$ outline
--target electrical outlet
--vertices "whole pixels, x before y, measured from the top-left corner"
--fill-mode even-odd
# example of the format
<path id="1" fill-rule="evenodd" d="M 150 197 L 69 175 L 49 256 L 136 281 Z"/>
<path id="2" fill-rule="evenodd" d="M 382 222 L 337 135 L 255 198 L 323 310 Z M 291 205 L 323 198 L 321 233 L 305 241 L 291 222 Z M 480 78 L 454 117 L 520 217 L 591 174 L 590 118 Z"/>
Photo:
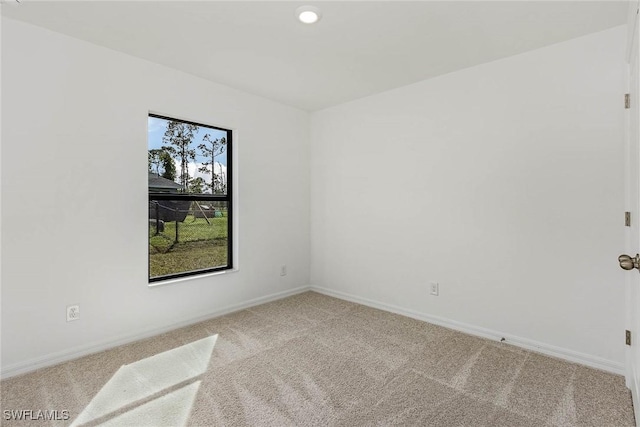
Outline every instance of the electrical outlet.
<path id="1" fill-rule="evenodd" d="M 435 282 L 432 282 L 430 285 L 430 294 L 436 296 L 440 295 L 439 294 L 439 284 Z"/>
<path id="2" fill-rule="evenodd" d="M 80 312 L 79 305 L 72 305 L 67 307 L 66 311 L 67 315 L 67 322 L 78 320 L 80 316 Z"/>
<path id="3" fill-rule="evenodd" d="M 282 276 L 286 276 L 287 274 L 287 267 L 286 265 L 282 265 L 280 269 L 280 275 Z"/>

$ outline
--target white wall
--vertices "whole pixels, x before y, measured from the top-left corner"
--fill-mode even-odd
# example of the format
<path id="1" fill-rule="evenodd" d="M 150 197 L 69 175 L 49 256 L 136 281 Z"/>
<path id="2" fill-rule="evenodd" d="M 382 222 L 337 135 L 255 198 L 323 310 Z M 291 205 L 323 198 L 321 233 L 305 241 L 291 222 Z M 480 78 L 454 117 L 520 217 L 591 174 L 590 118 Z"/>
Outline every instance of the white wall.
<path id="1" fill-rule="evenodd" d="M 623 115 L 625 27 L 621 27 L 464 70 L 314 113 L 311 120 L 311 285 L 464 324 L 594 358 L 621 370 L 624 357 L 624 273 L 617 265 L 617 256 L 624 250 L 623 219 Z M 440 297 L 432 297 L 427 293 L 430 281 L 440 282 Z"/>
<path id="2" fill-rule="evenodd" d="M 184 321 L 258 298 L 309 284 L 309 250 L 311 246 L 311 284 L 327 289 L 577 352 L 621 366 L 623 359 L 623 273 L 615 259 L 623 249 L 623 71 L 624 31 L 622 27 L 440 77 L 315 113 L 311 125 L 312 145 L 309 153 L 309 123 L 307 113 L 135 58 L 2 17 L 2 371 L 10 373 L 53 358 Z M 239 272 L 154 288 L 147 287 L 147 226 L 146 121 L 148 110 L 234 129 L 238 164 Z M 80 303 L 82 319 L 66 324 L 65 306 Z M 427 295 L 430 281 L 440 282 L 440 297 Z M 279 276 L 279 265 L 288 264 L 288 276 Z"/>
<path id="3" fill-rule="evenodd" d="M 307 113 L 138 59 L 10 19 L 2 18 L 2 295 L 2 367 L 5 372 L 16 371 L 33 363 L 154 329 L 170 326 L 230 306 L 309 284 L 309 126 Z M 239 233 L 239 272 L 185 281 L 174 285 L 151 288 L 147 287 L 147 113 L 151 111 L 234 129 L 238 177 L 237 198 Z M 81 320 L 66 324 L 65 306 L 76 303 L 81 305 Z M 288 265 L 288 276 L 280 277 L 280 264 Z"/>

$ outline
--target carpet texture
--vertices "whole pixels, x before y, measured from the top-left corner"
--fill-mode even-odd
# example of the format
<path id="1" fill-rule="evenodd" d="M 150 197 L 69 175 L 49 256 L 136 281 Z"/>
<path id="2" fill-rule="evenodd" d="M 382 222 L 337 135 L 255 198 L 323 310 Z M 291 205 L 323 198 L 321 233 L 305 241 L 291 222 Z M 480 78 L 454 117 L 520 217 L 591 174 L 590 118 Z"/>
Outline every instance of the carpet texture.
<path id="1" fill-rule="evenodd" d="M 2 425 L 52 425 L 167 426 L 190 425 L 215 426 L 353 426 L 368 425 L 475 426 L 587 426 L 610 427 L 635 425 L 630 394 L 622 377 L 465 334 L 434 325 L 311 292 L 305 293 L 200 323 L 165 334 L 13 378 L 1 381 Z M 30 420 L 39 417 L 65 418 L 63 411 L 68 411 L 69 420 Z M 27 416 L 27 421 L 6 420 L 9 416 Z"/>

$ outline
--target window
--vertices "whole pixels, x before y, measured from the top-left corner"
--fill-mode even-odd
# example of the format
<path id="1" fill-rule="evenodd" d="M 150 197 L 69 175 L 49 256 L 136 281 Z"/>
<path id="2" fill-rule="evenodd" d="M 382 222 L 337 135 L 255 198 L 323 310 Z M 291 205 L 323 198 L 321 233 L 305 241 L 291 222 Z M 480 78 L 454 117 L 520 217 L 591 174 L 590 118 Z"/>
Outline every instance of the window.
<path id="1" fill-rule="evenodd" d="M 232 130 L 152 114 L 148 114 L 148 123 L 149 269 L 149 283 L 168 279 L 224 270 L 233 268 L 232 251 Z"/>

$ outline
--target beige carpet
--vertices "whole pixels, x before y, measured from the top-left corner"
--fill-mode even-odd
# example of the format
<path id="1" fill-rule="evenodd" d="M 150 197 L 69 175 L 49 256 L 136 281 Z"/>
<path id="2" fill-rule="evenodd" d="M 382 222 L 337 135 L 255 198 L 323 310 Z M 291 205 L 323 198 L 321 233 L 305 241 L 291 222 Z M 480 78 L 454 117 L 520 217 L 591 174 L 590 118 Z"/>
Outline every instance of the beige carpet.
<path id="1" fill-rule="evenodd" d="M 389 313 L 310 292 L 224 316 L 145 340 L 1 382 L 2 425 L 123 425 L 308 426 L 409 425 L 436 426 L 635 426 L 630 395 L 621 377 Z M 5 421 L 7 411 L 32 410 L 31 418 L 69 414 L 69 421 Z"/>

